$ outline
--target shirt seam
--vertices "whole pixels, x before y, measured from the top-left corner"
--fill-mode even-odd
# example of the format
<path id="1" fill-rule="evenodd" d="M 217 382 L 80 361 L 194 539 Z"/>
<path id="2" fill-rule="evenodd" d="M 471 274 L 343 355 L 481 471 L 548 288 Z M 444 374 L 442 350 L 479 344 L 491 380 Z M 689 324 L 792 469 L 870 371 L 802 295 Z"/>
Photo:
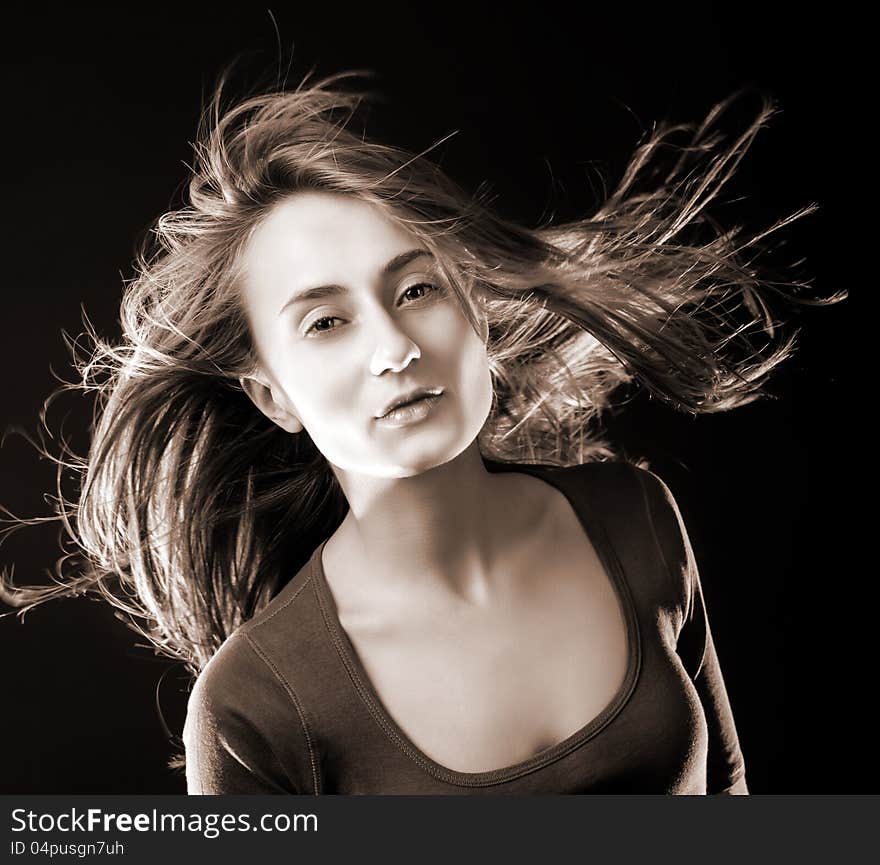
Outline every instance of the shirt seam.
<path id="1" fill-rule="evenodd" d="M 636 471 L 637 476 L 642 492 L 642 497 L 648 516 L 648 522 L 651 527 L 651 533 L 670 582 L 674 582 L 675 578 L 657 532 L 657 527 L 654 521 L 654 512 L 645 482 L 641 471 Z M 687 608 L 675 638 L 677 644 L 682 632 L 687 624 L 693 617 L 696 610 L 697 592 L 695 565 L 688 559 L 687 566 L 689 580 L 687 582 L 688 592 Z M 707 635 L 703 643 L 703 649 L 700 655 L 700 661 L 694 674 L 690 677 L 692 682 L 696 682 L 703 670 L 709 640 Z M 687 545 L 682 536 L 682 547 L 687 558 Z M 679 524 L 679 533 L 681 529 Z"/>
<path id="2" fill-rule="evenodd" d="M 369 710 L 371 715 L 387 735 L 391 737 L 405 753 L 409 757 L 423 769 L 430 774 L 434 774 L 432 767 L 423 760 L 418 754 L 411 752 L 407 745 L 385 721 L 383 717 L 374 711 L 369 695 L 363 690 L 358 678 L 350 667 L 346 654 L 328 620 L 328 615 L 316 583 L 313 580 L 315 598 L 320 608 L 324 627 L 345 667 L 351 681 L 363 702 Z M 449 780 L 445 778 L 441 780 Z"/>
<path id="3" fill-rule="evenodd" d="M 650 503 L 650 498 L 647 492 L 645 481 L 641 476 L 641 472 L 637 472 L 638 480 L 641 488 L 643 501 L 648 517 L 651 533 L 667 573 L 670 582 L 674 582 L 673 572 L 658 535 L 655 523 L 653 510 Z M 676 642 L 679 639 L 681 632 L 694 615 L 697 598 L 697 587 L 695 583 L 695 577 L 692 570 L 693 566 L 689 561 L 688 566 L 689 578 L 687 582 L 689 595 L 681 626 L 676 636 Z M 695 683 L 703 669 L 708 643 L 708 634 L 703 645 L 699 663 L 691 680 Z M 686 554 L 686 545 L 682 539 Z"/>
<path id="4" fill-rule="evenodd" d="M 310 575 L 289 599 L 280 607 L 272 613 L 241 632 L 242 636 L 247 639 L 248 643 L 257 656 L 265 663 L 288 696 L 295 708 L 306 740 L 315 795 L 318 795 L 321 784 L 319 768 L 317 763 L 313 741 L 305 716 L 305 710 L 293 687 L 252 635 L 250 631 L 269 621 L 276 615 L 284 610 L 296 600 L 309 583 L 311 579 Z"/>
<path id="5" fill-rule="evenodd" d="M 674 582 L 674 576 L 663 546 L 660 541 L 655 522 L 654 515 L 645 481 L 641 474 L 649 473 L 637 470 L 636 475 L 641 491 L 643 504 L 648 518 L 651 534 L 670 582 Z M 687 621 L 692 610 L 694 597 L 693 588 L 689 579 L 688 584 L 688 598 L 680 630 Z"/>
<path id="6" fill-rule="evenodd" d="M 271 613 L 262 618 L 248 622 L 242 629 L 242 632 L 246 634 L 263 624 L 269 621 L 284 610 L 293 603 L 307 586 L 310 580 L 310 574 L 302 584 L 288 600 L 278 608 Z"/>

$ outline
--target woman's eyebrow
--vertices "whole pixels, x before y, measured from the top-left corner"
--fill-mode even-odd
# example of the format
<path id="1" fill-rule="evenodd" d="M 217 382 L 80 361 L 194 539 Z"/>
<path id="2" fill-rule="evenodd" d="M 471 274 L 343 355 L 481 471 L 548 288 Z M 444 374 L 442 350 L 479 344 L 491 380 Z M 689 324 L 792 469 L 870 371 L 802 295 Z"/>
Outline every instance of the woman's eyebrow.
<path id="1" fill-rule="evenodd" d="M 328 284 L 301 290 L 290 296 L 279 311 L 279 316 L 284 313 L 287 308 L 299 302 L 320 299 L 347 293 L 347 289 L 343 286 L 336 284 Z M 395 256 L 384 265 L 381 270 L 381 276 L 387 276 L 401 269 L 415 259 L 423 256 L 433 259 L 434 255 L 428 249 L 418 248 L 405 251 Z"/>

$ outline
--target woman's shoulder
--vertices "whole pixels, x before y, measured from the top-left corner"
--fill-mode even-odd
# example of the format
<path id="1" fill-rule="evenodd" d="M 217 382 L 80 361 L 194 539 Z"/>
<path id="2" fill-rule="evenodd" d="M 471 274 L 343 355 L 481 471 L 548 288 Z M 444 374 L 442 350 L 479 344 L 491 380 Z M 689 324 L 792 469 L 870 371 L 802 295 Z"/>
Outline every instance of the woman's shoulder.
<path id="1" fill-rule="evenodd" d="M 520 464 L 519 469 L 542 477 L 564 492 L 577 509 L 592 514 L 604 527 L 613 541 L 628 547 L 644 540 L 657 545 L 670 571 L 677 573 L 689 567 L 692 555 L 686 528 L 675 495 L 663 478 L 644 461 L 637 462 L 623 459 L 613 459 L 562 466 L 538 463 Z"/>
<path id="2" fill-rule="evenodd" d="M 485 459 L 487 467 L 493 472 L 522 471 L 542 477 L 574 494 L 601 496 L 604 511 L 617 500 L 626 512 L 631 514 L 634 500 L 645 502 L 652 515 L 668 522 L 670 515 L 680 520 L 680 513 L 675 497 L 666 482 L 643 460 L 616 459 L 596 460 L 578 464 L 562 465 L 537 462 L 507 462 Z"/>
<path id="3" fill-rule="evenodd" d="M 217 793 L 237 792 L 266 793 L 305 791 L 313 787 L 313 756 L 305 721 L 282 680 L 245 631 L 239 629 L 227 638 L 200 672 L 189 695 L 183 733 L 186 756 L 188 788 L 190 792 Z"/>
<path id="4" fill-rule="evenodd" d="M 574 467 L 586 484 L 592 484 L 591 493 L 601 496 L 602 511 L 615 519 L 625 528 L 630 527 L 634 530 L 641 524 L 636 515 L 643 515 L 654 538 L 670 568 L 676 570 L 687 561 L 690 551 L 686 528 L 675 496 L 666 481 L 645 462 L 615 460 Z"/>
<path id="5" fill-rule="evenodd" d="M 602 495 L 606 505 L 611 497 L 621 500 L 625 507 L 631 508 L 634 500 L 643 499 L 649 506 L 653 514 L 672 509 L 677 511 L 678 507 L 672 492 L 664 480 L 643 461 L 632 461 L 624 459 L 601 460 L 561 467 L 537 464 L 538 470 L 557 477 L 563 482 L 568 481 L 581 491 Z"/>
<path id="6" fill-rule="evenodd" d="M 257 679 L 266 675 L 266 671 L 273 672 L 273 660 L 267 656 L 264 646 L 275 629 L 290 633 L 303 625 L 303 619 L 308 616 L 307 589 L 310 583 L 312 574 L 312 563 L 317 549 L 276 594 L 251 617 L 236 628 L 222 643 L 199 673 L 192 694 L 206 697 L 214 692 L 221 693 L 227 692 L 229 683 L 239 683 L 246 679 Z"/>
<path id="7" fill-rule="evenodd" d="M 190 710 L 211 715 L 233 715 L 250 718 L 259 713 L 264 724 L 274 717 L 288 717 L 292 705 L 297 705 L 304 694 L 320 701 L 321 676 L 332 669 L 335 649 L 326 624 L 327 609 L 322 605 L 316 585 L 315 562 L 321 548 L 320 544 L 298 571 L 270 601 L 226 639 L 198 675 L 189 698 Z"/>
<path id="8" fill-rule="evenodd" d="M 504 461 L 484 457 L 484 463 L 490 472 L 521 471 L 564 479 L 594 478 L 600 481 L 610 481 L 616 478 L 634 477 L 634 472 L 642 470 L 638 465 L 627 460 L 619 459 L 594 460 L 590 462 L 561 465 L 553 463 L 520 461 Z"/>
<path id="9" fill-rule="evenodd" d="M 631 512 L 633 501 L 646 496 L 655 506 L 662 506 L 664 502 L 674 502 L 671 492 L 659 476 L 646 467 L 645 463 L 621 459 L 592 461 L 578 464 L 560 465 L 545 463 L 490 463 L 490 470 L 495 471 L 513 470 L 526 472 L 543 478 L 577 497 L 601 498 L 604 512 L 615 502 L 619 501 L 623 510 Z"/>
<path id="10" fill-rule="evenodd" d="M 240 712 L 247 705 L 240 699 L 242 682 L 253 683 L 267 678 L 264 663 L 255 650 L 245 631 L 239 628 L 223 641 L 221 645 L 197 675 L 188 699 L 188 715 L 199 713 L 216 716 Z"/>

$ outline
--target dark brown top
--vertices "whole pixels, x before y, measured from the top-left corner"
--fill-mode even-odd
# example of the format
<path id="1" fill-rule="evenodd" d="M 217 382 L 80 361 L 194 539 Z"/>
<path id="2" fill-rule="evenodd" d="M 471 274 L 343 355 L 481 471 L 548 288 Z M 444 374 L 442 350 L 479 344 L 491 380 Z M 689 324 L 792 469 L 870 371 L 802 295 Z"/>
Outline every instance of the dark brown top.
<path id="1" fill-rule="evenodd" d="M 624 683 L 609 705 L 570 737 L 524 761 L 487 772 L 467 773 L 447 769 L 420 751 L 385 710 L 340 622 L 320 563 L 323 545 L 262 611 L 231 635 L 202 671 L 190 695 L 184 732 L 188 793 L 417 794 L 650 793 L 657 794 L 746 793 L 745 765 L 707 617 L 698 571 L 679 510 L 668 488 L 655 474 L 624 462 L 593 463 L 565 468 L 534 464 L 506 464 L 485 460 L 489 471 L 523 471 L 544 479 L 566 494 L 618 592 L 627 625 L 629 661 Z"/>

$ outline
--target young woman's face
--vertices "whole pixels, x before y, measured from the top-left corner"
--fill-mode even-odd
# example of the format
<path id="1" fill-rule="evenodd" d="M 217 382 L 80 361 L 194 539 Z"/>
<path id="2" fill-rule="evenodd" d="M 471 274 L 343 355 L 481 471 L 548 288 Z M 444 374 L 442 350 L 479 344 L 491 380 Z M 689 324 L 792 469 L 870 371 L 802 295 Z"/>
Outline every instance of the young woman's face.
<path id="1" fill-rule="evenodd" d="M 384 477 L 406 477 L 453 459 L 472 443 L 484 425 L 492 404 L 492 381 L 484 342 L 467 321 L 451 288 L 443 282 L 429 252 L 415 238 L 367 202 L 336 194 L 307 190 L 280 202 L 256 229 L 244 252 L 241 289 L 261 368 L 257 376 L 241 381 L 250 397 L 262 411 L 291 433 L 304 429 L 329 462 L 343 470 Z M 440 398 L 413 406 L 407 418 L 380 418 L 390 402 L 420 387 L 443 391 Z"/>

